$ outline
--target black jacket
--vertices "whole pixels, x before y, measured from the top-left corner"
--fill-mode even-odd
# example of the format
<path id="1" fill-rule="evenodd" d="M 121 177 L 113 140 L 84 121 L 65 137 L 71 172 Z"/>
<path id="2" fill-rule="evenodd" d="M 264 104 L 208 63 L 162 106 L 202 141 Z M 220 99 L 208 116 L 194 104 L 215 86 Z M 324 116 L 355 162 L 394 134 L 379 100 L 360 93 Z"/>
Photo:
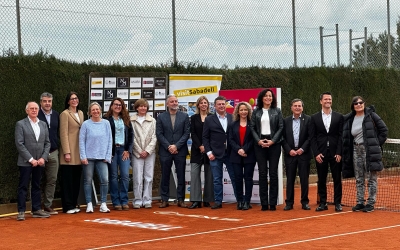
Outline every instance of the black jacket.
<path id="1" fill-rule="evenodd" d="M 134 133 L 132 125 L 128 126 L 124 124 L 124 151 L 129 151 L 127 152 L 132 153 L 134 138 Z M 107 118 L 105 117 L 110 123 L 111 128 L 112 132 L 113 143 L 112 150 L 112 156 L 114 156 L 115 152 L 115 125 L 113 116 L 111 116 Z"/>
<path id="2" fill-rule="evenodd" d="M 309 132 L 309 128 L 311 120 L 310 116 L 301 113 L 300 121 L 299 142 L 298 147 L 303 149 L 304 153 L 299 157 L 301 160 L 310 161 L 312 157 L 312 153 L 310 145 L 310 141 L 311 137 Z M 285 163 L 291 162 L 295 158 L 289 155 L 291 150 L 295 148 L 295 145 L 293 133 L 293 114 L 284 119 L 284 129 L 283 136 L 282 147 L 285 153 L 284 155 L 285 159 Z"/>
<path id="3" fill-rule="evenodd" d="M 362 126 L 363 132 L 363 137 L 366 154 L 366 167 L 368 171 L 381 171 L 383 168 L 381 147 L 387 139 L 388 129 L 383 121 L 375 112 L 375 108 L 372 105 L 364 110 L 365 115 Z M 344 116 L 343 137 L 343 147 L 342 172 L 343 178 L 349 178 L 354 177 L 353 156 L 353 143 L 354 139 L 351 133 L 352 126 L 355 115 L 355 111 Z"/>
<path id="4" fill-rule="evenodd" d="M 280 109 L 278 108 L 270 108 L 268 111 L 270 121 L 271 139 L 275 144 L 281 142 L 282 140 L 284 122 L 283 121 L 283 117 Z M 251 122 L 250 126 L 254 140 L 255 146 L 256 144 L 257 146 L 261 136 L 261 118 L 263 114 L 263 109 L 257 108 L 253 111 L 253 113 L 251 118 Z"/>
<path id="5" fill-rule="evenodd" d="M 39 120 L 43 121 L 47 124 L 49 132 L 49 137 L 51 144 L 50 152 L 51 152 L 58 149 L 59 147 L 59 136 L 58 138 L 59 132 L 59 114 L 57 111 L 53 110 L 50 118 L 50 123 L 49 125 L 46 118 L 41 108 L 39 108 L 38 116 Z"/>
<path id="6" fill-rule="evenodd" d="M 207 153 L 201 153 L 199 147 L 203 145 L 202 135 L 203 133 L 203 122 L 202 122 L 200 114 L 195 114 L 190 117 L 190 129 L 192 142 L 190 158 L 190 163 L 197 163 L 202 164 L 204 163 L 209 164 L 209 160 L 206 154 Z M 211 115 L 210 112 L 207 116 Z"/>
<path id="7" fill-rule="evenodd" d="M 250 126 L 250 121 L 247 122 L 246 131 L 244 138 L 244 143 L 242 147 L 240 144 L 240 119 L 232 123 L 229 129 L 229 143 L 231 147 L 230 160 L 231 163 L 242 164 L 242 158 L 244 164 L 256 163 L 256 160 L 254 148 L 254 141 L 249 124 Z M 243 157 L 238 154 L 239 149 L 243 149 L 247 155 L 247 157 Z"/>

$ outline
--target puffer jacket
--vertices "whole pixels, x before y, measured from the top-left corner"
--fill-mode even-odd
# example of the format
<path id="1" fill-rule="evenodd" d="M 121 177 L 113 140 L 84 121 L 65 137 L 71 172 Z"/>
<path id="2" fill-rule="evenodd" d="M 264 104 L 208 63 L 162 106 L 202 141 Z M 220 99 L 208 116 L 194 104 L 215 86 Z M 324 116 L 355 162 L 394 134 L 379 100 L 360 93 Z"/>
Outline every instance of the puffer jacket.
<path id="1" fill-rule="evenodd" d="M 366 154 L 366 165 L 367 171 L 379 171 L 383 170 L 382 155 L 381 147 L 387 139 L 388 129 L 384 122 L 375 112 L 374 105 L 364 109 L 365 116 L 362 123 L 363 137 Z M 354 177 L 353 154 L 354 138 L 351 133 L 352 126 L 355 115 L 355 111 L 344 116 L 343 134 L 342 173 L 343 178 L 349 178 Z"/>

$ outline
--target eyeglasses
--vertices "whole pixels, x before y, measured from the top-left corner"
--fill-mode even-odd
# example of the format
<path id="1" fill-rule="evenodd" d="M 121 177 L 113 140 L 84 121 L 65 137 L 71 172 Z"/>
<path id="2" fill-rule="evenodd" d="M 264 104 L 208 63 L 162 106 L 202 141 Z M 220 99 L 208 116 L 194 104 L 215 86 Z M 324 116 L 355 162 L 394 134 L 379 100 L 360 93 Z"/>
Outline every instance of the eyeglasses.
<path id="1" fill-rule="evenodd" d="M 70 98 L 71 101 L 75 101 L 74 100 L 76 101 L 80 99 L 76 97 L 74 98 Z"/>
<path id="2" fill-rule="evenodd" d="M 354 107 L 356 105 L 361 105 L 365 103 L 362 101 L 358 102 L 353 102 Z"/>
<path id="3" fill-rule="evenodd" d="M 117 107 L 123 107 L 121 106 L 123 105 L 119 104 L 114 103 L 113 105 Z"/>

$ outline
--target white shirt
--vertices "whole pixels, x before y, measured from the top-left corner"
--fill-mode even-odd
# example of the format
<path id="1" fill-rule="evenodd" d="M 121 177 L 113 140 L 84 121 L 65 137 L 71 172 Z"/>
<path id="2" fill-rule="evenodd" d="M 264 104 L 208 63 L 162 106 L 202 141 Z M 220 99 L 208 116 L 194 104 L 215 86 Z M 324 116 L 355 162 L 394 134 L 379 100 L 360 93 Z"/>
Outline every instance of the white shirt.
<path id="1" fill-rule="evenodd" d="M 263 108 L 263 114 L 261 118 L 261 134 L 264 135 L 269 135 L 271 134 L 270 123 L 269 115 L 268 110 Z"/>
<path id="2" fill-rule="evenodd" d="M 33 130 L 35 134 L 36 140 L 38 141 L 40 135 L 40 131 L 39 122 L 40 121 L 37 117 L 36 120 L 36 122 L 33 121 L 33 119 L 32 121 L 30 117 L 28 117 L 29 120 Z"/>
<path id="3" fill-rule="evenodd" d="M 329 133 L 330 123 L 331 125 L 331 120 L 332 110 L 330 110 L 329 114 L 325 114 L 322 109 L 322 117 L 324 125 L 326 129 L 327 133 Z"/>
<path id="4" fill-rule="evenodd" d="M 221 125 L 226 133 L 227 130 L 227 117 L 225 113 L 224 116 L 220 116 L 217 112 L 217 116 L 221 124 Z"/>

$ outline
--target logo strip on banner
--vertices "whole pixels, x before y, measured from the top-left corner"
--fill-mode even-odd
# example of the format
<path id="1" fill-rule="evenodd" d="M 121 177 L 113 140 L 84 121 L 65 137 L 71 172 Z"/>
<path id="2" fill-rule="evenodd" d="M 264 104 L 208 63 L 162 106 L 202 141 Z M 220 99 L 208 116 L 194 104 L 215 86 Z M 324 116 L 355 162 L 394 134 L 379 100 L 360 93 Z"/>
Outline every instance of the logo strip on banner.
<path id="1" fill-rule="evenodd" d="M 171 80 L 199 80 L 218 81 L 222 81 L 222 75 L 209 76 L 193 75 L 170 75 L 169 78 Z"/>

